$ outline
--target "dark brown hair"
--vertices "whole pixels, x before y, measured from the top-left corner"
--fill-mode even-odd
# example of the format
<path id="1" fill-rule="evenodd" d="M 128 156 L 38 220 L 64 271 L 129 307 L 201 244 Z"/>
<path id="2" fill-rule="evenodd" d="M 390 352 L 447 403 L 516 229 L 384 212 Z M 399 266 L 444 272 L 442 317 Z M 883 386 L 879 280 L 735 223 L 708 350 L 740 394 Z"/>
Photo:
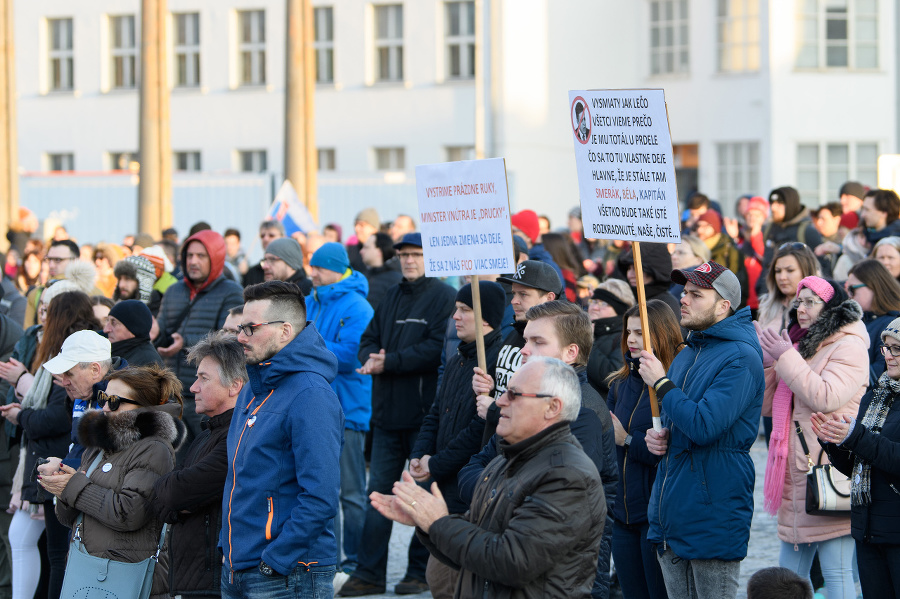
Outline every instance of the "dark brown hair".
<path id="1" fill-rule="evenodd" d="M 558 233 L 546 233 L 541 237 L 541 242 L 558 266 L 562 269 L 566 269 L 572 271 L 578 278 L 586 273 L 577 256 L 577 250 L 572 242 L 571 247 L 564 236 Z"/>
<path id="2" fill-rule="evenodd" d="M 304 294 L 296 284 L 282 281 L 272 280 L 246 287 L 243 293 L 244 304 L 254 301 L 270 300 L 271 304 L 266 313 L 269 320 L 283 320 L 292 324 L 295 333 L 299 333 L 304 328 L 307 314 Z"/>
<path id="3" fill-rule="evenodd" d="M 80 291 L 68 291 L 60 294 L 51 300 L 47 310 L 46 323 L 43 329 L 43 336 L 35 352 L 30 371 L 34 374 L 41 365 L 55 355 L 60 352 L 63 343 L 69 335 L 82 330 L 100 330 L 100 324 L 93 312 L 91 301 L 88 295 Z"/>
<path id="4" fill-rule="evenodd" d="M 127 398 L 139 403 L 142 407 L 152 407 L 166 404 L 173 398 L 183 407 L 182 383 L 170 369 L 154 363 L 143 366 L 128 367 L 118 370 L 111 370 L 106 377 L 107 381 L 119 380 L 132 389 L 132 397 Z"/>
<path id="5" fill-rule="evenodd" d="M 874 259 L 867 259 L 859 262 L 852 267 L 848 273 L 855 276 L 873 292 L 873 298 L 869 311 L 877 315 L 882 315 L 892 311 L 900 311 L 900 283 L 892 277 L 883 264 Z"/>
<path id="6" fill-rule="evenodd" d="M 683 347 L 683 339 L 680 326 L 670 306 L 660 300 L 650 299 L 646 305 L 648 322 L 650 330 L 650 339 L 653 353 L 660 361 L 667 371 L 675 357 Z M 627 320 L 632 317 L 640 317 L 639 306 L 635 305 L 628 309 L 622 316 L 623 330 L 621 341 L 621 349 L 623 356 L 628 356 L 627 337 Z M 618 371 L 614 372 L 606 378 L 609 383 L 627 378 L 631 367 L 626 363 Z M 642 330 L 642 336 L 648 333 Z"/>

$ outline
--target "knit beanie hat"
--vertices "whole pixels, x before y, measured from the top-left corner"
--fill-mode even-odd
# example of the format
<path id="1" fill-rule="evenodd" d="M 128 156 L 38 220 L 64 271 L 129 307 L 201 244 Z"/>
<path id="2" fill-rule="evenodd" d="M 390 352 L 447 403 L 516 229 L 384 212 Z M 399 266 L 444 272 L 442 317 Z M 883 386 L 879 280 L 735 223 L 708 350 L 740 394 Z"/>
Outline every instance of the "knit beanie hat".
<path id="1" fill-rule="evenodd" d="M 132 334 L 139 338 L 149 338 L 149 334 L 152 326 L 152 315 L 149 309 L 144 302 L 137 300 L 126 300 L 116 303 L 110 311 L 109 316 L 113 317 L 120 321 Z"/>
<path id="2" fill-rule="evenodd" d="M 536 243 L 540 230 L 539 220 L 537 214 L 532 210 L 526 209 L 512 215 L 510 221 L 512 225 L 517 228 L 530 239 L 532 244 Z"/>
<path id="3" fill-rule="evenodd" d="M 354 223 L 362 221 L 369 224 L 377 230 L 381 225 L 379 215 L 376 209 L 371 206 L 360 211 L 356 216 Z"/>
<path id="4" fill-rule="evenodd" d="M 756 210 L 760 211 L 767 216 L 769 215 L 769 209 L 770 211 L 769 203 L 766 199 L 760 196 L 753 196 L 749 201 L 747 208 L 747 210 Z"/>
<path id="5" fill-rule="evenodd" d="M 804 288 L 810 289 L 814 294 L 827 303 L 835 296 L 835 289 L 824 279 L 816 276 L 809 276 L 804 278 L 799 282 L 796 297 L 799 298 L 800 291 Z"/>
<path id="6" fill-rule="evenodd" d="M 882 343 L 888 335 L 899 342 L 900 342 L 900 318 L 896 318 L 881 332 L 881 337 Z"/>
<path id="7" fill-rule="evenodd" d="M 147 247 L 141 252 L 140 256 L 147 258 L 154 266 L 156 279 L 160 278 L 164 272 L 171 272 L 174 267 L 163 249 L 159 246 L 154 245 L 154 246 Z"/>
<path id="8" fill-rule="evenodd" d="M 140 300 L 144 302 L 149 302 L 153 287 L 157 279 L 156 272 L 156 267 L 150 259 L 142 254 L 138 256 L 130 256 L 125 258 L 116 264 L 114 273 L 117 278 L 126 277 L 136 280 L 139 285 Z M 160 260 L 160 268 L 162 268 L 162 263 Z"/>
<path id="9" fill-rule="evenodd" d="M 707 222 L 714 230 L 716 234 L 721 233 L 722 227 L 722 220 L 718 213 L 714 210 L 708 210 L 697 218 L 697 222 Z"/>
<path id="10" fill-rule="evenodd" d="M 301 270 L 303 267 L 303 252 L 301 247 L 297 241 L 290 237 L 284 237 L 271 241 L 265 250 L 265 254 L 271 254 L 279 258 L 295 270 Z"/>
<path id="11" fill-rule="evenodd" d="M 506 294 L 501 285 L 494 282 L 486 281 L 479 281 L 480 297 L 481 303 L 482 317 L 493 329 L 501 328 L 503 316 L 507 302 Z M 462 303 L 471 308 L 473 304 L 471 284 L 466 284 L 457 292 L 456 301 Z"/>
<path id="12" fill-rule="evenodd" d="M 329 242 L 322 245 L 313 255 L 310 261 L 310 265 L 318 268 L 322 268 L 339 273 L 344 273 L 350 266 L 348 255 L 342 244 L 335 242 Z"/>

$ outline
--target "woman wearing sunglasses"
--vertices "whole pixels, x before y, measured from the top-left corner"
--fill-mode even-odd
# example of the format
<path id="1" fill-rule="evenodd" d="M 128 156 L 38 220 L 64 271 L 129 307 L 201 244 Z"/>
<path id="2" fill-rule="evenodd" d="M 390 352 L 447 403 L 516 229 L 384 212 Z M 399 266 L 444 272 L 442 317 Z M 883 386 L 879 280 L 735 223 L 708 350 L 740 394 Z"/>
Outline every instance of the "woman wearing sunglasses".
<path id="1" fill-rule="evenodd" d="M 856 414 L 868 381 L 868 360 L 861 357 L 866 355 L 869 343 L 859 304 L 849 298 L 841 285 L 818 277 L 806 277 L 800 281 L 790 315 L 790 325 L 783 331 L 757 328 L 765 366 L 766 388 L 762 412 L 772 416 L 772 429 L 764 485 L 764 507 L 771 514 L 777 514 L 779 537 L 781 541 L 780 565 L 808 578 L 813 559 L 817 553 L 830 599 L 852 599 L 856 597 L 852 571 L 854 544 L 850 536 L 850 517 L 811 515 L 806 513 L 806 482 L 810 459 L 814 464 L 820 457 L 810 418 L 815 412 L 849 418 Z M 813 450 L 808 457 L 804 444 Z"/>
<path id="2" fill-rule="evenodd" d="M 139 562 L 156 553 L 162 523 L 154 518 L 149 505 L 155 482 L 173 469 L 175 448 L 184 440 L 186 430 L 180 419 L 182 409 L 181 384 L 177 377 L 166 368 L 153 364 L 147 366 L 126 368 L 109 372 L 107 390 L 98 394 L 101 409 L 85 413 L 78 426 L 79 440 L 86 448 L 78 471 L 62 464 L 55 457 L 40 468 L 42 486 L 57 498 L 56 512 L 60 522 L 69 527 L 74 526 L 79 515 L 83 513 L 80 535 L 87 551 L 93 556 L 131 563 Z M 162 558 L 155 568 L 151 597 L 167 598 L 167 565 Z M 102 458 L 89 478 L 85 472 L 102 452 Z"/>
<path id="3" fill-rule="evenodd" d="M 900 566 L 900 491 L 900 402 L 895 401 L 900 394 L 900 319 L 895 319 L 882 332 L 880 350 L 886 359 L 886 371 L 875 386 L 863 398 L 856 418 L 837 418 L 821 413 L 812 414 L 812 427 L 833 464 L 846 475 L 851 476 L 851 531 L 856 543 L 861 587 L 864 596 L 888 599 L 900 597 L 900 582 L 897 575 Z"/>
<path id="4" fill-rule="evenodd" d="M 900 316 L 900 285 L 881 263 L 873 259 L 866 259 L 853 266 L 849 272 L 845 287 L 850 297 L 859 303 L 863 311 L 863 320 L 869 335 L 870 342 L 869 353 L 869 388 L 874 387 L 885 370 L 885 359 L 881 352 L 881 333 L 890 322 Z"/>

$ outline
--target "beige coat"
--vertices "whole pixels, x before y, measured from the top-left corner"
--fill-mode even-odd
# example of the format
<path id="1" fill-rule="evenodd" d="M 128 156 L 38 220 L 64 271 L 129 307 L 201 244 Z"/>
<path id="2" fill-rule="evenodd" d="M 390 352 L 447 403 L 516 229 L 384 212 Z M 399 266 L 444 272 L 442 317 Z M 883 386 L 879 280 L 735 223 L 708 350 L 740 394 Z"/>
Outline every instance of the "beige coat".
<path id="1" fill-rule="evenodd" d="M 793 410 L 790 427 L 791 431 L 788 460 L 781 505 L 777 514 L 779 539 L 789 543 L 808 543 L 822 541 L 850 534 L 850 518 L 808 515 L 805 510 L 806 484 L 808 461 L 795 430 L 794 421 L 799 422 L 815 464 L 821 448 L 811 427 L 810 417 L 814 412 L 835 413 L 855 418 L 868 382 L 868 358 L 869 338 L 864 324 L 857 318 L 849 323 L 845 317 L 844 324 L 826 336 L 810 359 L 804 359 L 795 348 L 783 354 L 772 367 L 766 368 L 766 388 L 762 414 L 771 417 L 773 396 L 779 379 L 784 380 L 793 393 Z M 823 454 L 821 463 L 828 463 L 827 455 Z M 843 304 L 833 310 L 841 310 Z"/>

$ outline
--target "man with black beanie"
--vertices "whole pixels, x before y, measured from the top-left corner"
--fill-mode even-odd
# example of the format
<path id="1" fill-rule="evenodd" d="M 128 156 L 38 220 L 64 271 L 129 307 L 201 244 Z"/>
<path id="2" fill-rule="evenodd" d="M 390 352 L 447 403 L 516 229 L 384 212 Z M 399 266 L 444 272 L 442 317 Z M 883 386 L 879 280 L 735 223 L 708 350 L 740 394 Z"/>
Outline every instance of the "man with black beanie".
<path id="1" fill-rule="evenodd" d="M 139 300 L 132 299 L 121 301 L 110 310 L 107 322 L 103 329 L 111 344 L 111 355 L 122 358 L 133 366 L 141 366 L 153 363 L 163 366 L 163 362 L 156 349 L 152 344 L 149 337 L 150 330 L 152 326 L 152 315 L 145 303 Z"/>
<path id="2" fill-rule="evenodd" d="M 448 358 L 441 386 L 429 411 L 424 420 L 410 456 L 410 474 L 421 483 L 430 480 L 437 482 L 450 513 L 464 513 L 469 506 L 459 498 L 457 490 L 457 473 L 480 450 L 485 421 L 477 415 L 475 399 L 471 384 L 471 373 L 478 364 L 476 348 L 476 333 L 471 284 L 466 284 L 457 293 L 453 318 L 456 330 L 461 342 L 454 357 Z M 506 295 L 502 287 L 495 282 L 479 281 L 486 363 L 489 368 L 489 374 L 493 376 L 502 342 L 500 329 L 506 302 Z M 453 598 L 457 572 L 431 556 L 428 561 L 426 576 L 433 598 Z"/>

